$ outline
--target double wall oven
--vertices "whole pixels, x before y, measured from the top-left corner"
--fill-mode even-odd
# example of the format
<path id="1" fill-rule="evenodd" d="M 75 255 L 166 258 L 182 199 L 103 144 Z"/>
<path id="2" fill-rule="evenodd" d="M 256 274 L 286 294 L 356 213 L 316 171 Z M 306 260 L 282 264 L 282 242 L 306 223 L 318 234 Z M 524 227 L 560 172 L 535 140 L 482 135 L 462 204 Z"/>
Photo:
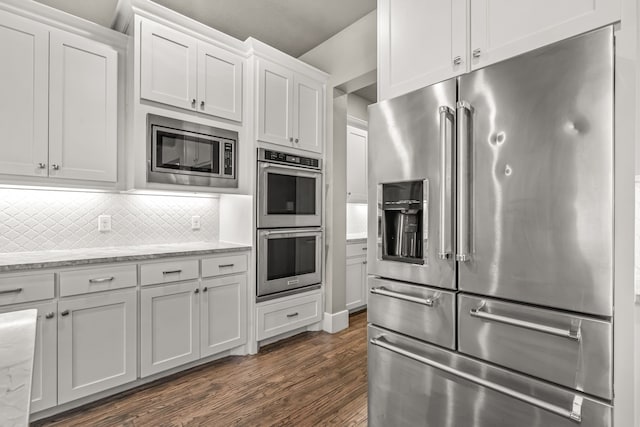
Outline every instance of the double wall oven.
<path id="1" fill-rule="evenodd" d="M 275 298 L 319 287 L 322 279 L 322 249 L 323 233 L 321 228 L 322 196 L 321 159 L 304 157 L 265 149 L 258 149 L 257 242 L 258 259 L 257 274 L 257 301 Z"/>

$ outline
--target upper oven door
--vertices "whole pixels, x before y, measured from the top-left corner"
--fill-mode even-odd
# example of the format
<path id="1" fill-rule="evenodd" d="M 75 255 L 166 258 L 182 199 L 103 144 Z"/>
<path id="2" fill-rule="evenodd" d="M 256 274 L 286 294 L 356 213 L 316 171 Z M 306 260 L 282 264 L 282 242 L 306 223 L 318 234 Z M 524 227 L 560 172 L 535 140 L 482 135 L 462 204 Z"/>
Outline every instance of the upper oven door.
<path id="1" fill-rule="evenodd" d="M 321 226 L 321 214 L 322 174 L 316 171 L 283 165 L 279 165 L 265 162 L 258 162 L 258 211 L 257 220 L 258 228 L 303 227 L 310 227 Z"/>

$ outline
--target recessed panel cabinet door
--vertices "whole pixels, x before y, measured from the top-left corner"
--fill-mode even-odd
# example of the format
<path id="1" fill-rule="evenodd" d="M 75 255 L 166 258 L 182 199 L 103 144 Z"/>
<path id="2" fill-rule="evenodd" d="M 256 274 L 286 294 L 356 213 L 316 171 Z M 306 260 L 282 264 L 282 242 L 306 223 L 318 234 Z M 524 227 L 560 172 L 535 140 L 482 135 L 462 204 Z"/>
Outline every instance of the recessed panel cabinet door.
<path id="1" fill-rule="evenodd" d="M 218 47 L 203 43 L 198 43 L 198 111 L 224 118 L 241 122 L 242 116 L 242 73 L 243 63 L 242 58 Z"/>
<path id="2" fill-rule="evenodd" d="M 246 309 L 247 279 L 245 274 L 229 276 L 215 279 L 203 280 L 202 285 L 201 328 L 201 356 L 204 357 L 245 344 L 247 339 Z"/>
<path id="3" fill-rule="evenodd" d="M 0 174 L 8 174 L 38 176 L 47 176 L 48 148 L 48 46 L 49 32 L 45 26 L 1 11 L 0 16 L 0 54 L 2 58 L 0 69 L 0 131 L 2 138 L 0 145 Z"/>
<path id="4" fill-rule="evenodd" d="M 379 101 L 397 96 L 467 72 L 469 69 L 467 65 L 467 0 L 378 0 L 378 73 Z"/>
<path id="5" fill-rule="evenodd" d="M 197 92 L 197 57 L 198 41 L 191 37 L 150 21 L 143 21 L 141 31 L 141 97 L 150 100 L 188 109 L 194 109 Z"/>
<path id="6" fill-rule="evenodd" d="M 366 286 L 366 271 L 365 267 L 366 257 L 348 258 L 346 264 L 346 308 L 349 310 L 358 308 L 366 305 L 366 296 L 365 292 Z"/>
<path id="7" fill-rule="evenodd" d="M 196 280 L 184 283 L 146 288 L 141 289 L 140 318 L 140 327 L 141 335 L 140 346 L 141 358 L 140 362 L 141 378 L 156 373 L 196 360 L 200 357 L 200 349 L 199 284 Z"/>
<path id="8" fill-rule="evenodd" d="M 292 133 L 293 129 L 292 117 L 293 101 L 293 74 L 290 70 L 261 58 L 258 62 L 258 140 L 292 147 L 293 139 Z"/>
<path id="9" fill-rule="evenodd" d="M 551 0 L 526 0 L 522 1 L 500 0 L 472 0 L 471 5 L 471 33 L 472 69 L 476 69 L 540 47 L 620 20 L 621 12 L 620 0 L 565 0 L 561 1 Z"/>
<path id="10" fill-rule="evenodd" d="M 119 292 L 109 292 L 80 297 L 63 298 L 58 301 L 58 404 L 64 403 L 136 380 L 137 344 L 136 289 Z"/>
<path id="11" fill-rule="evenodd" d="M 351 203 L 367 203 L 367 131 L 350 126 L 347 126 L 347 160 L 348 164 L 347 173 L 347 201 Z"/>
<path id="12" fill-rule="evenodd" d="M 294 81 L 294 116 L 293 120 L 294 126 L 293 133 L 294 143 L 294 147 L 305 150 L 319 153 L 322 152 L 323 102 L 323 86 L 316 81 L 296 73 Z"/>
<path id="13" fill-rule="evenodd" d="M 50 128 L 49 176 L 59 178 L 115 182 L 117 178 L 117 98 L 118 94 L 117 81 L 117 52 L 111 47 L 70 34 L 54 30 L 51 34 L 50 59 Z"/>

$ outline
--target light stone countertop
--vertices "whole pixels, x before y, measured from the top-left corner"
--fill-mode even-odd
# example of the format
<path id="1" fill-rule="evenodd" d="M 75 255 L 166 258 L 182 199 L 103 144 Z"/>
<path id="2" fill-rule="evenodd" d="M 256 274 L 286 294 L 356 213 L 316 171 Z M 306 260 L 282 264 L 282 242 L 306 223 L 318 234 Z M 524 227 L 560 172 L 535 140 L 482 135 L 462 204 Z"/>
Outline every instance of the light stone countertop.
<path id="1" fill-rule="evenodd" d="M 36 329 L 37 309 L 30 309 L 0 314 L 0 426 L 7 427 L 25 427 L 29 425 L 29 418 L 31 395 L 31 388 Z"/>
<path id="2" fill-rule="evenodd" d="M 347 242 L 347 244 L 362 243 L 366 243 L 367 241 L 367 233 L 365 232 L 363 233 L 357 233 L 347 234 L 346 238 Z"/>
<path id="3" fill-rule="evenodd" d="M 8 253 L 0 254 L 0 272 L 22 271 L 43 268 L 54 268 L 116 262 L 140 261 L 179 256 L 195 256 L 243 251 L 250 250 L 251 246 L 237 244 L 219 241 L 221 242 L 205 242 L 147 245 L 60 250 Z"/>

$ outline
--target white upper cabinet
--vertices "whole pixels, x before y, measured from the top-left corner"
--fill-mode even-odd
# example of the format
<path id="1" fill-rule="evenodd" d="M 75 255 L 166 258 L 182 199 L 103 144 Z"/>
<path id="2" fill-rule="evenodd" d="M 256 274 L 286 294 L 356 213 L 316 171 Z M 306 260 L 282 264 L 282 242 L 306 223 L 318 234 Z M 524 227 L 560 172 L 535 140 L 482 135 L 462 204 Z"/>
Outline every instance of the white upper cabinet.
<path id="1" fill-rule="evenodd" d="M 0 69 L 0 130 L 4 142 L 0 144 L 0 173 L 33 176 L 47 176 L 46 165 L 48 161 L 48 57 L 49 32 L 46 26 L 0 11 L 0 52 L 4 62 Z"/>
<path id="2" fill-rule="evenodd" d="M 151 21 L 146 20 L 141 23 L 141 98 L 236 121 L 242 121 L 242 78 L 243 58 L 226 50 L 198 40 L 181 32 Z"/>
<path id="3" fill-rule="evenodd" d="M 187 109 L 195 109 L 197 99 L 197 57 L 198 41 L 194 38 L 151 21 L 143 21 L 141 31 L 141 96 L 147 99 Z"/>
<path id="4" fill-rule="evenodd" d="M 367 131 L 351 126 L 347 126 L 347 202 L 354 203 L 367 203 Z"/>
<path id="5" fill-rule="evenodd" d="M 397 96 L 567 38 L 620 20 L 621 12 L 620 0 L 564 0 L 559 2 L 552 0 L 378 0 L 378 73 L 379 101 Z"/>
<path id="6" fill-rule="evenodd" d="M 468 71 L 467 58 L 467 0 L 378 0 L 378 76 L 379 100 L 388 99 L 449 78 Z"/>
<path id="7" fill-rule="evenodd" d="M 59 178 L 113 182 L 117 181 L 117 80 L 118 76 L 117 53 L 113 48 L 75 35 L 58 31 L 52 31 L 50 43 L 50 75 L 49 164 L 49 176 Z"/>
<path id="8" fill-rule="evenodd" d="M 472 0 L 471 5 L 471 37 L 472 69 L 476 69 L 596 28 L 618 21 L 621 15 L 621 5 L 619 0 L 524 0 L 520 1 L 498 0 Z"/>
<path id="9" fill-rule="evenodd" d="M 293 71 L 288 68 L 265 59 L 260 58 L 257 65 L 258 79 L 258 102 L 257 139 L 261 141 L 312 152 L 321 153 L 323 146 L 323 138 L 322 129 L 323 125 L 324 85 L 320 82 Z"/>

